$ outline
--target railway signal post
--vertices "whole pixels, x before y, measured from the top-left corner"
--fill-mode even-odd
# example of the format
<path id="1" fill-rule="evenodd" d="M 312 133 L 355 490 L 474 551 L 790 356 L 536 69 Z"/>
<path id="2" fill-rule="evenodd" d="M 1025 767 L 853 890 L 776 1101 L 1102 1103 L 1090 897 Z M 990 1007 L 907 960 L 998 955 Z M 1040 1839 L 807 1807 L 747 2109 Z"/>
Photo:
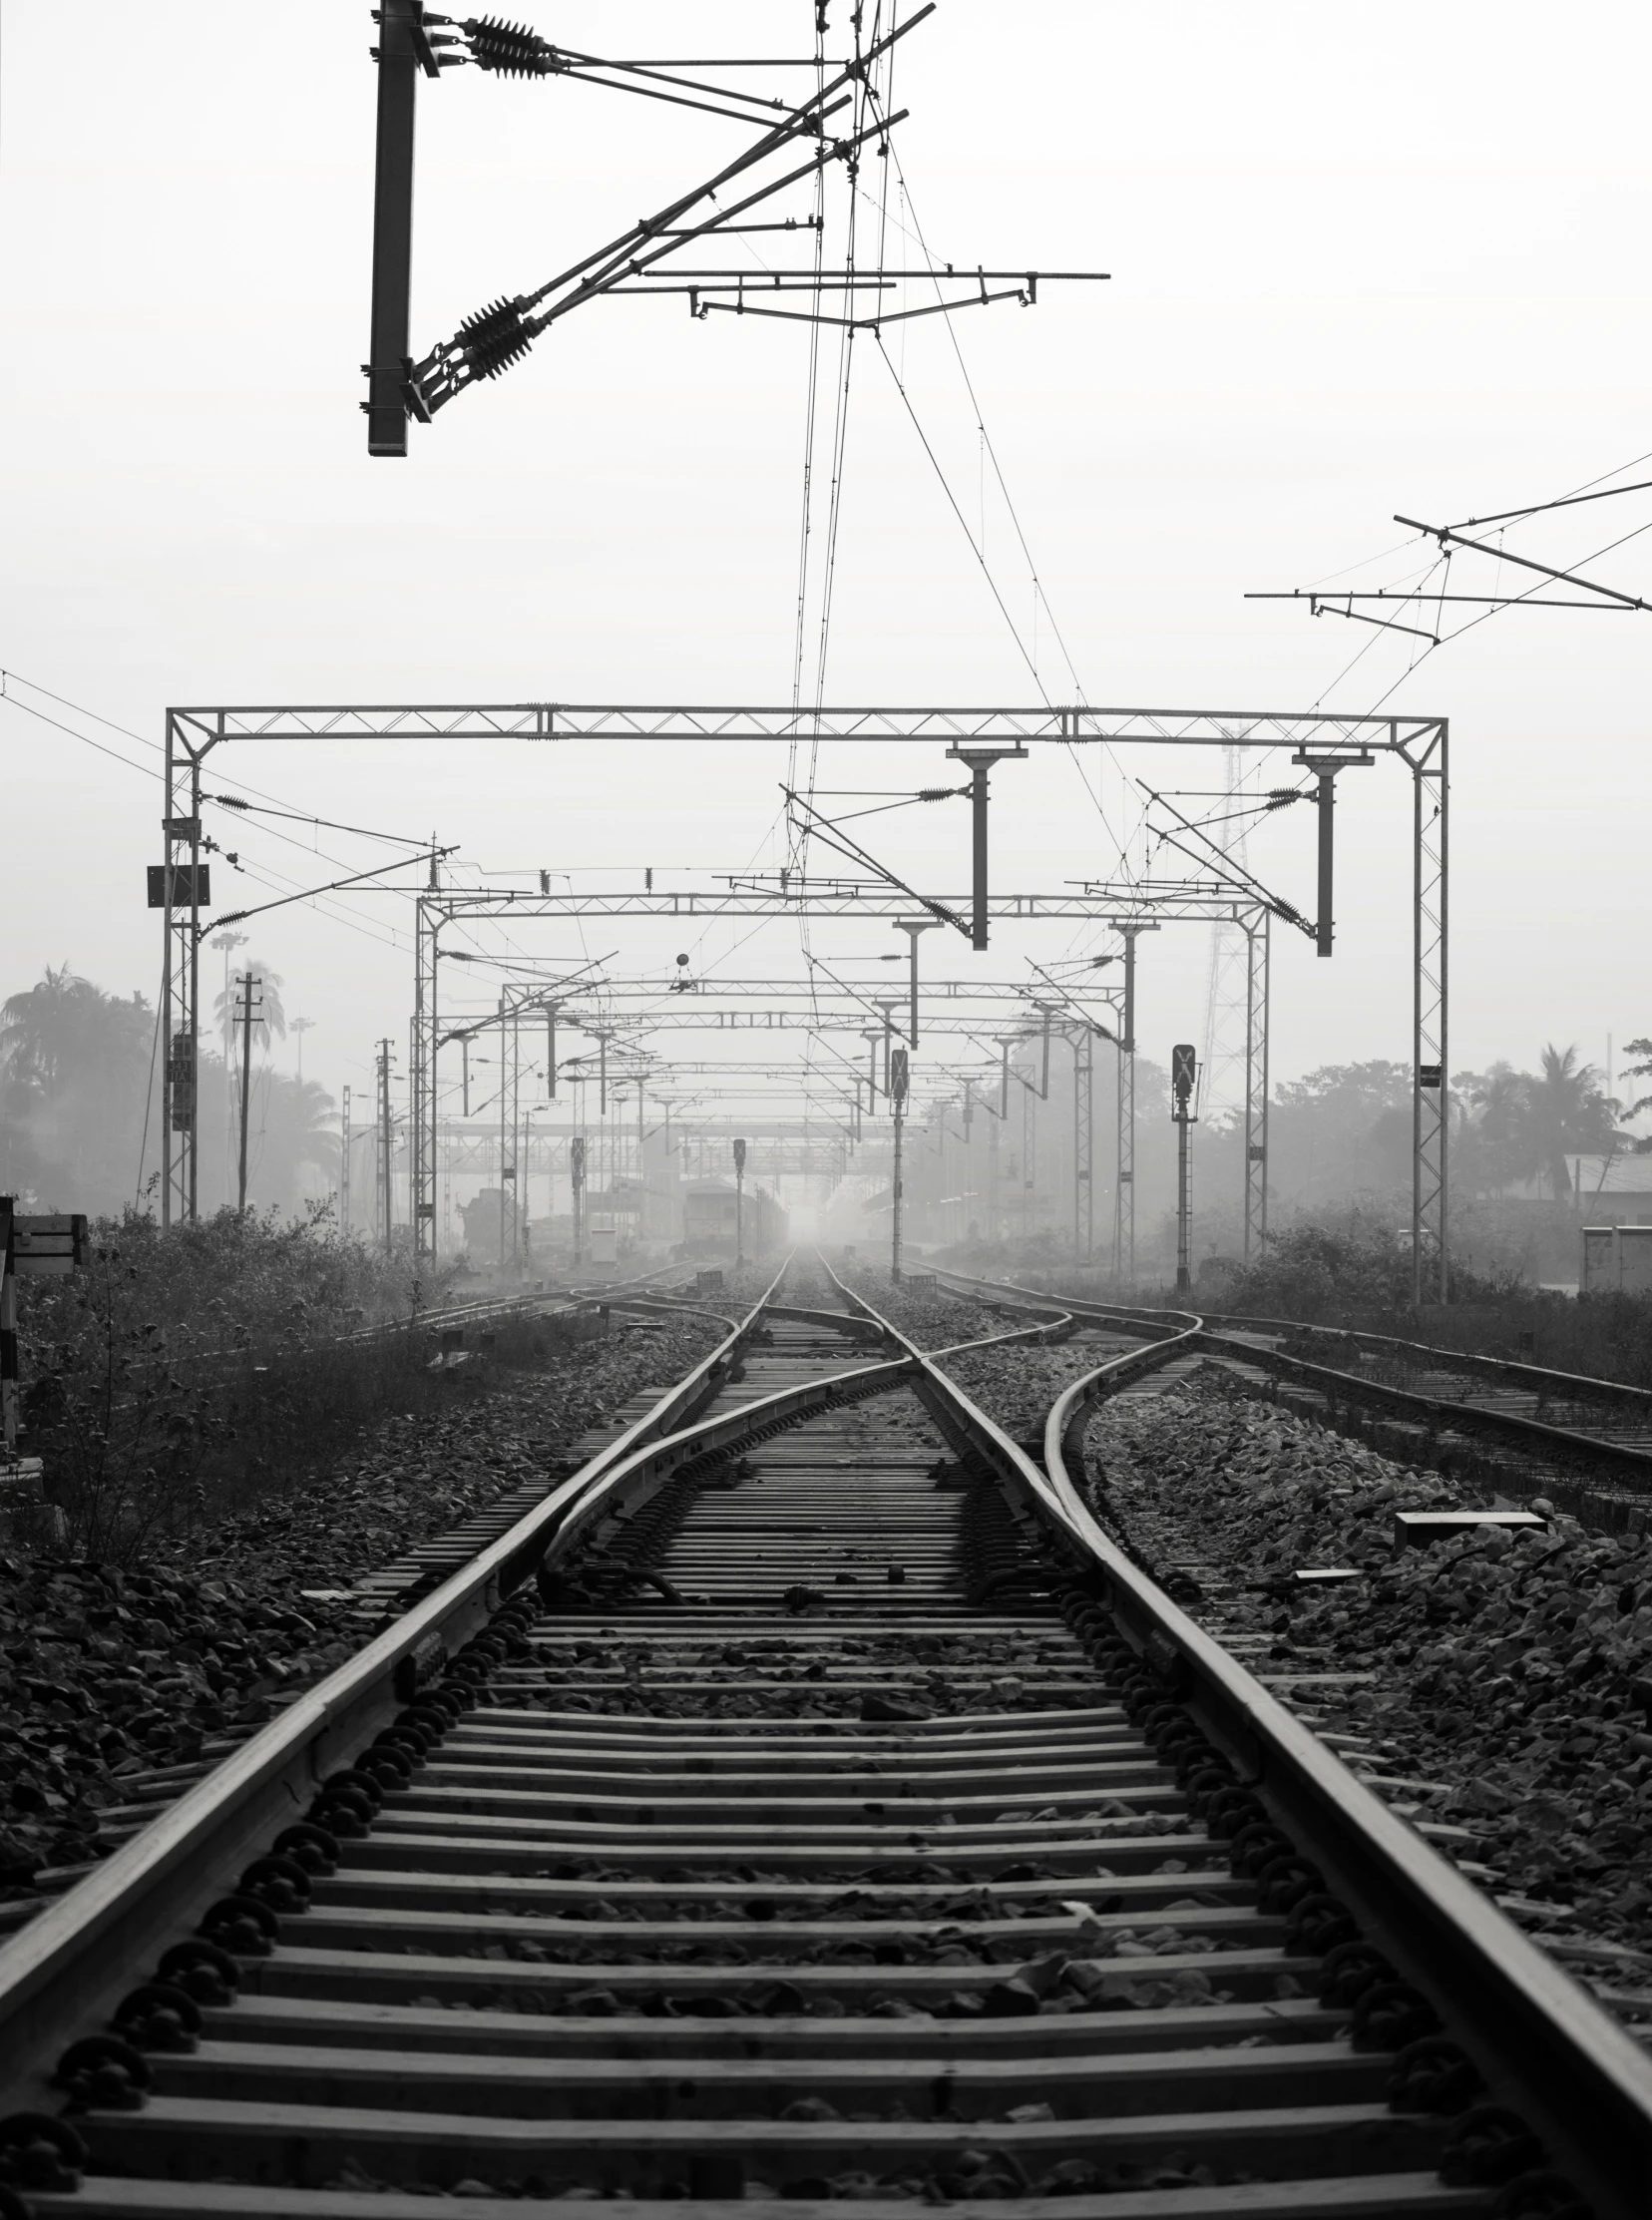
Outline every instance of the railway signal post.
<path id="1" fill-rule="evenodd" d="M 904 1106 L 908 1094 L 910 1074 L 908 1050 L 895 1049 L 890 1060 L 889 1088 L 893 1117 L 892 1208 L 892 1254 L 891 1277 L 893 1283 L 899 1285 L 902 1278 L 902 1209 L 903 1175 L 902 1152 Z"/>

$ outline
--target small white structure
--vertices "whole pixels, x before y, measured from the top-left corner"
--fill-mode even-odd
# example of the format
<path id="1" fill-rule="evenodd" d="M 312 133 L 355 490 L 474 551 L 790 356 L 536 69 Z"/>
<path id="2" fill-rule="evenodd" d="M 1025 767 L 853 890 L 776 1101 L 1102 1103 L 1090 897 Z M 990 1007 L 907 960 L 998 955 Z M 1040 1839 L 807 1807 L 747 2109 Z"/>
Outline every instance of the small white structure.
<path id="1" fill-rule="evenodd" d="M 1588 1293 L 1609 1291 L 1652 1295 L 1652 1224 L 1588 1225 L 1581 1229 L 1580 1292 Z"/>

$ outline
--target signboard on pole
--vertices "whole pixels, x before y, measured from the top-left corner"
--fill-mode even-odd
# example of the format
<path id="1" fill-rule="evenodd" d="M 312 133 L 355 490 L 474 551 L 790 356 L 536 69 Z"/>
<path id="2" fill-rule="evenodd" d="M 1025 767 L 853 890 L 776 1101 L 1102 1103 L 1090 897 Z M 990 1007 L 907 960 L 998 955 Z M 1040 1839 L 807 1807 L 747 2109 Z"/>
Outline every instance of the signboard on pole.
<path id="1" fill-rule="evenodd" d="M 36 1215 L 13 1214 L 11 1219 L 13 1250 L 12 1269 L 20 1276 L 66 1276 L 74 1270 L 85 1267 L 89 1259 L 88 1220 L 84 1213 Z"/>
<path id="2" fill-rule="evenodd" d="M 174 881 L 173 908 L 206 907 L 210 905 L 210 867 L 206 865 L 176 864 L 171 867 Z M 148 908 L 154 909 L 167 907 L 166 885 L 168 865 L 147 867 Z"/>

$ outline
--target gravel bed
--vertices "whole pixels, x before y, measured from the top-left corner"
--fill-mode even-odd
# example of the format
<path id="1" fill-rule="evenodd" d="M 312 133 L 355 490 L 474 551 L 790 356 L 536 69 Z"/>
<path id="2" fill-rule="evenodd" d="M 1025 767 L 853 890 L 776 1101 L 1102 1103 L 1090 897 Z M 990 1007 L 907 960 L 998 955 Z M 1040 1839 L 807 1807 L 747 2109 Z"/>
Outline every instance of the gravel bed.
<path id="1" fill-rule="evenodd" d="M 922 1350 L 939 1350 L 958 1343 L 1015 1329 L 1018 1324 L 1037 1322 L 1013 1318 L 975 1301 L 929 1290 L 892 1286 L 886 1275 L 841 1273 L 844 1283 Z"/>
<path id="2" fill-rule="evenodd" d="M 140 1794 L 165 1800 L 167 1768 L 190 1768 L 269 1717 L 281 1697 L 299 1691 L 346 1660 L 363 1638 L 347 1603 L 305 1598 L 303 1588 L 342 1588 L 530 1479 L 647 1384 L 663 1386 L 721 1337 L 713 1320 L 681 1319 L 656 1334 L 582 1344 L 539 1372 L 454 1373 L 455 1407 L 433 1422 L 393 1419 L 351 1450 L 332 1472 L 155 1555 L 139 1570 L 0 1554 L 0 1935 L 11 1930 L 73 1871 L 106 1854 L 119 1838 L 100 1832 L 100 1815 Z"/>
<path id="3" fill-rule="evenodd" d="M 1465 1871 L 1543 1946 L 1652 2041 L 1652 1546 L 1645 1537 L 1600 1538 L 1563 1515 L 1518 1536 L 1490 1529 L 1395 1554 L 1392 1517 L 1400 1509 L 1456 1509 L 1476 1502 L 1437 1475 L 1410 1470 L 1332 1432 L 1241 1395 L 1225 1379 L 1206 1372 L 1185 1389 L 1102 1404 L 1086 1435 L 1087 1487 L 1098 1514 L 1190 1610 L 1262 1672 L 1370 1673 L 1370 1681 L 1283 1691 L 1358 1771 L 1417 1817 L 1463 1827 L 1473 1839 L 1447 1846 Z M 1295 1581 L 1298 1567 L 1356 1567 L 1359 1581 L 1324 1589 Z"/>
<path id="4" fill-rule="evenodd" d="M 1043 1431 L 1049 1409 L 1068 1385 L 1089 1373 L 1116 1351 L 1099 1349 L 1092 1342 L 1077 1340 L 1046 1345 L 1026 1343 L 999 1350 L 973 1351 L 947 1360 L 943 1370 L 1014 1439 L 1025 1444 L 1036 1444 L 1041 1458 Z"/>
<path id="5" fill-rule="evenodd" d="M 627 1640 L 620 1629 L 599 1627 L 573 1647 L 567 1662 L 552 1662 L 541 1670 L 542 1692 L 518 1680 L 498 1693 L 503 1702 L 557 1711 L 708 1718 L 746 1716 L 906 1720 L 958 1715 L 987 1706 L 1015 1707 L 1025 1697 L 1024 1669 L 1051 1665 L 1070 1653 L 1066 1631 L 1035 1629 L 986 1640 L 978 1631 L 867 1636 L 852 1632 L 853 1620 L 834 1617 L 824 1591 L 800 1591 L 814 1598 L 793 1607 L 800 1624 L 797 1635 L 753 1636 L 714 1651 L 687 1640 L 680 1649 L 657 1636 L 644 1643 Z M 870 1698 L 832 1684 L 835 1672 L 912 1668 L 925 1667 L 924 1693 L 916 1702 L 900 1695 Z M 1071 1696 L 1050 1695 L 1051 1708 L 1078 1707 L 1092 1699 L 1087 1689 Z M 754 1688 L 755 1681 L 788 1683 L 785 1687 Z"/>

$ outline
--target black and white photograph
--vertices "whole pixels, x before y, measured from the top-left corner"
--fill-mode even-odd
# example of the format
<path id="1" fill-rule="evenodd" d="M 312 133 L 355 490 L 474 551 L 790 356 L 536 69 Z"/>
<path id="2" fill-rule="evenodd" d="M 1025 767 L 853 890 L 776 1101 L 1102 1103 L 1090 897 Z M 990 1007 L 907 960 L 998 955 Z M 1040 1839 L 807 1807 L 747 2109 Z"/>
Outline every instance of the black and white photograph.
<path id="1" fill-rule="evenodd" d="M 418 0 L 0 0 L 0 2220 L 464 2220 L 614 2201 L 635 2216 L 999 2220 L 1647 2220 L 1652 2213 L 1652 978 L 1645 963 L 1652 701 L 1652 17 L 1626 0 L 1394 0 L 1382 10 L 1103 0 L 531 0 L 463 17 Z"/>

